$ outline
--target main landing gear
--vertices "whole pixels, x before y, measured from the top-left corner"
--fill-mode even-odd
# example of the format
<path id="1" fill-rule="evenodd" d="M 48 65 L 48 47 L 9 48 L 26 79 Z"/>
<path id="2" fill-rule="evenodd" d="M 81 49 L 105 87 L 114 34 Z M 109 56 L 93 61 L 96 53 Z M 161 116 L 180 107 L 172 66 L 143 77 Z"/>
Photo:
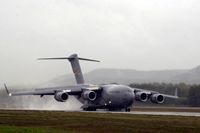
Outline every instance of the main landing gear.
<path id="1" fill-rule="evenodd" d="M 132 110 L 130 108 L 126 108 L 125 111 L 126 112 L 130 112 Z"/>
<path id="2" fill-rule="evenodd" d="M 92 107 L 87 107 L 89 108 L 83 108 L 84 111 L 96 111 L 96 108 Z"/>

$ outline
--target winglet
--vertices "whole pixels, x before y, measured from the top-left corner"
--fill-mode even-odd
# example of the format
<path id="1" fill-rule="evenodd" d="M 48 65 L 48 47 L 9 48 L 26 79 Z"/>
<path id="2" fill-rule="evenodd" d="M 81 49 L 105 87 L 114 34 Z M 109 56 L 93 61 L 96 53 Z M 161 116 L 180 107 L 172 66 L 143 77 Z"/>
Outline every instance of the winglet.
<path id="1" fill-rule="evenodd" d="M 68 57 L 63 57 L 49 58 L 38 58 L 38 60 L 66 60 L 66 59 L 70 61 L 75 59 L 76 58 L 79 60 L 89 61 L 96 62 L 101 62 L 99 60 L 95 60 L 86 58 L 81 58 L 77 56 L 79 55 L 75 54 L 73 54 Z"/>
<path id="2" fill-rule="evenodd" d="M 4 82 L 4 86 L 8 95 L 8 96 L 12 96 L 12 93 L 10 93 L 5 83 Z"/>

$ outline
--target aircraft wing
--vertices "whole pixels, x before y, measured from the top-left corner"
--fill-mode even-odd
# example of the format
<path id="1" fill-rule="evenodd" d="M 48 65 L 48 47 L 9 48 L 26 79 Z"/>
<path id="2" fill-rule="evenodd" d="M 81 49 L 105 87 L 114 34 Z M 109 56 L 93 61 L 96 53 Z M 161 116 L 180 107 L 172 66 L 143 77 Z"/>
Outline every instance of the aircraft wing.
<path id="1" fill-rule="evenodd" d="M 7 84 L 4 84 L 6 91 L 7 92 L 9 96 L 13 96 L 30 95 L 38 95 L 42 96 L 47 95 L 53 95 L 58 92 L 66 92 L 70 95 L 77 95 L 81 94 L 83 90 L 94 90 L 92 91 L 100 90 L 100 88 L 98 86 L 94 85 L 79 85 L 71 86 L 55 87 L 39 88 L 35 88 L 35 89 L 31 91 L 27 91 L 15 92 L 11 93 L 8 89 L 6 85 Z"/>
<path id="2" fill-rule="evenodd" d="M 164 96 L 164 97 L 176 99 L 179 98 L 179 97 L 175 95 L 171 95 L 163 94 L 162 93 L 160 94 Z"/>
<path id="3" fill-rule="evenodd" d="M 133 88 L 137 94 L 137 92 L 143 92 L 150 96 L 154 94 L 159 94 L 165 97 L 170 98 L 176 99 L 179 98 L 177 92 L 177 87 L 175 90 L 175 94 L 173 95 L 163 94 L 156 91 L 147 90 L 145 89 Z"/>

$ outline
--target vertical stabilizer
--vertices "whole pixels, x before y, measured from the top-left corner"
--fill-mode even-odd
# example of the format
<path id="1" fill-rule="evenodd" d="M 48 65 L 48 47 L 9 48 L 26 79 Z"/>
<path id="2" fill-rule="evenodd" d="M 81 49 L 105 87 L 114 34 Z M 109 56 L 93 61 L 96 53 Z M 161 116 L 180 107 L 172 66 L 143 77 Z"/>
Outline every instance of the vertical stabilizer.
<path id="1" fill-rule="evenodd" d="M 77 84 L 84 84 L 84 79 L 80 65 L 79 61 L 78 56 L 77 54 L 74 54 L 70 56 L 68 60 L 70 61 L 74 75 L 76 79 Z"/>
<path id="2" fill-rule="evenodd" d="M 73 54 L 68 57 L 64 57 L 50 58 L 39 58 L 39 60 L 64 60 L 62 59 L 67 60 L 65 59 L 69 60 L 69 61 L 71 64 L 72 68 L 77 84 L 83 84 L 85 83 L 84 80 L 81 68 L 79 62 L 79 60 L 90 61 L 95 62 L 99 62 L 100 61 L 91 59 L 83 58 L 79 58 L 77 54 Z"/>

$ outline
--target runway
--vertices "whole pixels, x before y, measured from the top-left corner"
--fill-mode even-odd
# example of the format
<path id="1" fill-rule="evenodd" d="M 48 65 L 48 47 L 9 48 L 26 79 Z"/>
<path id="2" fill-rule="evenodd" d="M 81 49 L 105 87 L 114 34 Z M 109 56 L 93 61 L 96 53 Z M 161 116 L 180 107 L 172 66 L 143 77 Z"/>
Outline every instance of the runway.
<path id="1" fill-rule="evenodd" d="M 140 115 L 150 115 L 165 116 L 183 116 L 190 117 L 188 116 L 193 117 L 200 117 L 200 113 L 196 112 L 169 112 L 165 111 L 167 112 L 163 111 L 162 112 L 156 111 L 137 111 L 125 112 L 105 111 L 90 111 L 93 113 L 109 113 L 113 114 L 111 113 L 116 114 L 114 113 L 119 114 L 125 114 Z M 86 111 L 78 111 L 80 112 L 84 112 L 89 113 Z"/>
<path id="2" fill-rule="evenodd" d="M 5 109 L 1 108 L 0 110 L 14 110 L 21 111 L 19 110 L 24 111 L 44 111 L 59 112 L 57 111 L 62 112 L 76 112 L 91 113 L 106 113 L 110 114 L 108 113 L 115 114 L 125 114 L 140 115 L 150 115 L 165 116 L 181 116 L 200 117 L 200 113 L 196 112 L 171 112 L 171 111 L 169 112 L 165 111 L 167 112 L 163 111 L 162 112 L 156 111 L 137 111 L 125 112 L 105 111 L 101 110 L 93 111 L 89 111 L 73 110 L 48 110 L 32 109 L 17 109 L 13 108 Z"/>
<path id="3" fill-rule="evenodd" d="M 163 116 L 167 115 L 168 116 L 187 116 L 200 117 L 200 113 L 188 112 L 158 112 L 146 111 L 142 112 L 144 111 L 134 111 L 130 112 L 110 112 L 113 113 L 123 113 L 128 114 L 143 115 L 156 115 Z"/>

